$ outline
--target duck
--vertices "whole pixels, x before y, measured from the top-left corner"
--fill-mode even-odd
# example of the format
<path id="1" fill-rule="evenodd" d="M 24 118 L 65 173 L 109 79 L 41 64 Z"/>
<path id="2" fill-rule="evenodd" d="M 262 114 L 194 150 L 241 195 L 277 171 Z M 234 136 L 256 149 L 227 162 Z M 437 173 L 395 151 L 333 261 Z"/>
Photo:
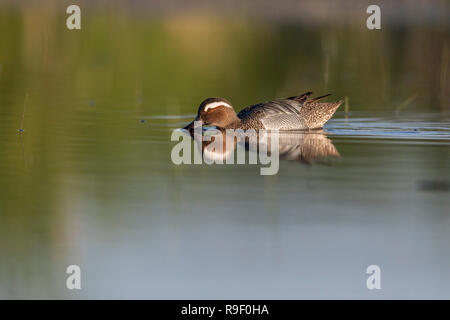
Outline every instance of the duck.
<path id="1" fill-rule="evenodd" d="M 344 100 L 328 103 L 318 102 L 332 94 L 328 94 L 314 98 L 310 98 L 313 92 L 307 92 L 299 95 L 251 105 L 236 113 L 231 103 L 227 100 L 223 98 L 207 98 L 200 104 L 196 118 L 183 129 L 190 131 L 194 130 L 194 122 L 201 121 L 202 126 L 210 126 L 225 129 L 240 129 L 244 130 L 253 129 L 258 130 L 262 129 L 269 130 L 291 131 L 300 130 L 310 130 L 321 129 L 326 122 L 331 118 L 343 101 Z"/>

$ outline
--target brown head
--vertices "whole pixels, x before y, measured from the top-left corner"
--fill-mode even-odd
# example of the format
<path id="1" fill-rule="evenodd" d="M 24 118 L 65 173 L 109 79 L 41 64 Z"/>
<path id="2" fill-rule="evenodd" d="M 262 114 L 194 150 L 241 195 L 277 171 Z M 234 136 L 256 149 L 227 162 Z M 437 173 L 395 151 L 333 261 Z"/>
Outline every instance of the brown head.
<path id="1" fill-rule="evenodd" d="M 201 121 L 203 126 L 214 126 L 222 128 L 226 128 L 236 124 L 240 121 L 235 112 L 230 102 L 224 99 L 220 98 L 208 98 L 200 104 L 196 118 L 188 125 L 184 129 L 188 130 L 192 130 L 194 126 L 194 121 Z"/>

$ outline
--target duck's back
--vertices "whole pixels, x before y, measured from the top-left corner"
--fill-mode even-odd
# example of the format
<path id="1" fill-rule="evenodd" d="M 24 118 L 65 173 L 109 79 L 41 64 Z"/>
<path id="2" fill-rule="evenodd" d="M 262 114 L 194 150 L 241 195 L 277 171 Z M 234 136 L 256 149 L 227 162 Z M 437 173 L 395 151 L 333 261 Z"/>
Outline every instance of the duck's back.
<path id="1" fill-rule="evenodd" d="M 334 103 L 324 103 L 303 101 L 299 97 L 284 99 L 280 99 L 250 106 L 239 112 L 237 116 L 241 119 L 242 127 L 246 129 L 288 130 L 300 130 L 321 128 L 329 120 L 340 105 L 342 101 Z"/>

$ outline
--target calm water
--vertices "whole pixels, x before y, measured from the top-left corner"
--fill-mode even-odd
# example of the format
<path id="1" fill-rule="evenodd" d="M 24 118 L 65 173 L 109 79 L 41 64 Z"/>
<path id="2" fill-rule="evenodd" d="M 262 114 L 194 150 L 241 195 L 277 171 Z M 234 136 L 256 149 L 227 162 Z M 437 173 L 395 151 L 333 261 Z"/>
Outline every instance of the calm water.
<path id="1" fill-rule="evenodd" d="M 282 24 L 241 17 L 226 26 L 207 16 L 184 14 L 160 18 L 144 16 L 114 7 L 107 11 L 96 8 L 88 11 L 84 29 L 77 33 L 64 30 L 64 7 L 43 7 L 0 6 L 0 200 L 0 298 L 446 298 L 450 298 L 450 197 L 449 26 L 387 26 L 383 32 L 369 34 L 365 27 L 344 24 L 335 28 L 325 25 Z M 225 96 L 239 108 L 259 101 L 301 93 L 310 89 L 320 94 L 332 91 L 336 100 L 348 96 L 348 113 L 343 106 L 325 128 L 326 137 L 341 156 L 307 165 L 282 159 L 277 176 L 261 176 L 256 165 L 174 165 L 171 161 L 171 132 L 190 121 L 203 97 Z M 78 264 L 82 270 L 82 291 L 68 291 L 65 286 L 67 265 Z M 382 290 L 366 290 L 366 267 L 374 263 L 382 267 Z"/>

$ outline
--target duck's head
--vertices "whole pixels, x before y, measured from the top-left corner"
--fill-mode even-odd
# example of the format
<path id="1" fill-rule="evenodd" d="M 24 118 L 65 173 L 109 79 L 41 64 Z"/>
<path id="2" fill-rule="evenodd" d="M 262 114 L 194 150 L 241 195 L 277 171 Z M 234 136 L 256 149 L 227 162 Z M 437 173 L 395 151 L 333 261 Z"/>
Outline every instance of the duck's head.
<path id="1" fill-rule="evenodd" d="M 200 104 L 196 118 L 183 129 L 191 131 L 190 130 L 194 129 L 194 121 L 201 121 L 202 126 L 214 126 L 222 128 L 226 128 L 240 120 L 238 119 L 236 113 L 230 102 L 225 99 L 221 98 L 207 98 Z"/>

